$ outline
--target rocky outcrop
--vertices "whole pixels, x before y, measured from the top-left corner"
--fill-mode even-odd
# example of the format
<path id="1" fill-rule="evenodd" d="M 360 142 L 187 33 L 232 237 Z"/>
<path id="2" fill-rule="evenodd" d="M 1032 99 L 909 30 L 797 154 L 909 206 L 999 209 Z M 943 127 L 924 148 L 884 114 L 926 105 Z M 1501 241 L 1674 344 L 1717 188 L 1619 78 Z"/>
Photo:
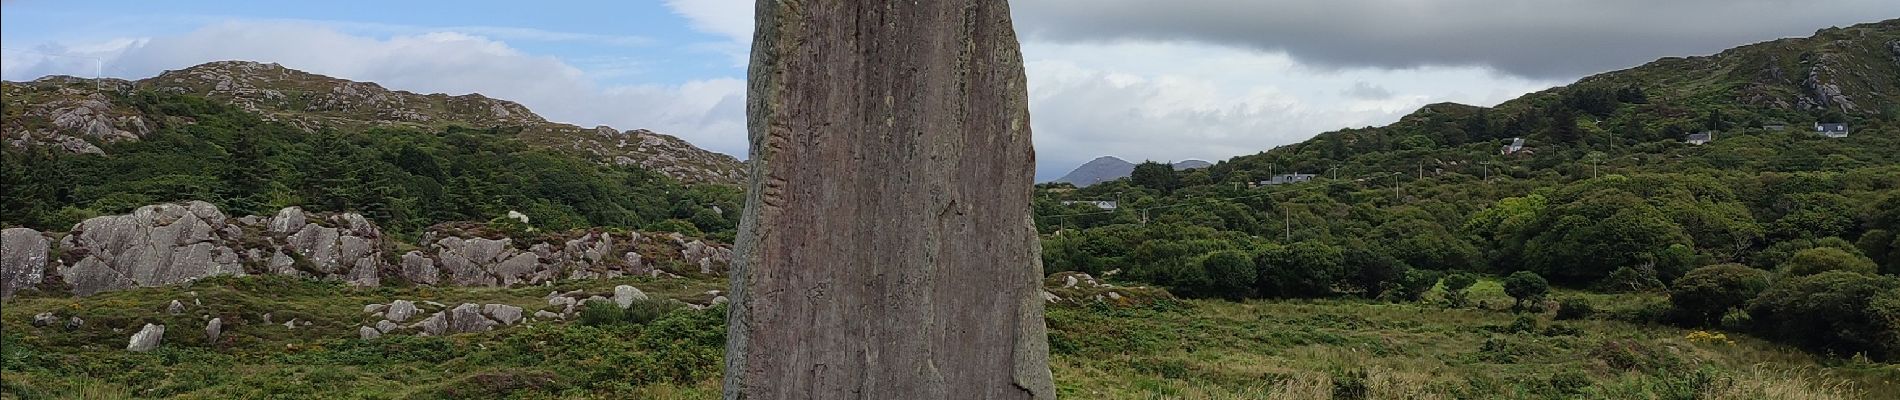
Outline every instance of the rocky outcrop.
<path id="1" fill-rule="evenodd" d="M 11 113 L 8 121 L 0 122 L 0 135 L 10 145 L 18 147 L 33 144 L 58 148 L 72 153 L 99 154 L 104 153 L 96 144 L 138 140 L 154 131 L 153 124 L 135 109 L 114 104 L 112 100 L 113 95 L 126 92 L 131 86 L 129 82 L 115 79 L 85 79 L 66 76 L 50 76 L 26 83 L 6 83 L 7 95 L 5 107 L 22 111 L 16 119 Z M 29 91 L 33 96 L 22 96 Z"/>
<path id="2" fill-rule="evenodd" d="M 37 231 L 25 228 L 8 228 L 0 231 L 0 298 L 9 298 L 18 290 L 39 285 L 45 278 L 45 271 L 48 264 L 48 251 L 51 243 L 49 239 Z"/>
<path id="3" fill-rule="evenodd" d="M 1851 112 L 1859 110 L 1859 106 L 1843 92 L 1842 88 L 1831 80 L 1833 76 L 1837 74 L 1833 66 L 1833 57 L 1827 54 L 1823 54 L 1812 60 L 1808 76 L 1802 83 L 1802 87 L 1806 92 L 1799 100 L 1798 105 L 1803 109 L 1832 109 L 1844 112 Z"/>
<path id="4" fill-rule="evenodd" d="M 270 273 L 342 280 L 356 286 L 377 286 L 380 282 L 380 272 L 383 266 L 383 238 L 380 229 L 358 213 L 331 214 L 314 220 L 299 207 L 287 207 L 269 220 L 266 232 L 274 243 L 282 243 L 270 257 Z M 306 268 L 299 268 L 298 259 L 305 261 Z"/>
<path id="5" fill-rule="evenodd" d="M 449 334 L 483 332 L 489 331 L 501 326 L 514 325 L 522 320 L 522 308 L 503 304 L 484 304 L 464 303 L 450 309 L 436 313 L 409 327 L 420 330 L 422 334 L 437 336 Z"/>
<path id="6" fill-rule="evenodd" d="M 165 330 L 165 326 L 147 323 L 141 330 L 130 337 L 126 350 L 136 352 L 144 352 L 154 350 L 161 344 Z"/>
<path id="7" fill-rule="evenodd" d="M 1173 299 L 1173 296 L 1164 289 L 1146 286 L 1118 286 L 1104 281 L 1085 273 L 1069 271 L 1052 274 L 1045 278 L 1041 296 L 1044 301 L 1051 304 L 1072 305 L 1103 303 L 1115 306 L 1125 306 L 1147 304 L 1158 300 Z"/>
<path id="8" fill-rule="evenodd" d="M 56 244 L 43 233 L 23 228 L 6 229 L 0 236 L 0 286 L 7 298 L 20 290 L 50 285 L 56 293 L 62 287 L 82 296 L 110 290 L 178 284 L 216 275 L 273 274 L 339 281 L 358 286 L 379 286 L 388 278 L 419 285 L 506 286 L 538 284 L 565 279 L 589 279 L 628 276 L 673 277 L 676 273 L 716 275 L 726 273 L 732 254 L 731 248 L 674 234 L 652 235 L 596 229 L 535 236 L 534 242 L 523 243 L 476 224 L 443 224 L 423 234 L 425 248 L 391 258 L 389 249 L 395 246 L 375 223 L 356 213 L 311 213 L 297 207 L 284 208 L 270 216 L 228 217 L 212 204 L 197 201 L 144 206 L 129 214 L 97 217 L 79 223 Z"/>
<path id="9" fill-rule="evenodd" d="M 240 234 L 219 209 L 209 203 L 195 202 L 144 206 L 127 215 L 95 217 L 79 223 L 61 243 L 67 258 L 75 260 L 60 269 L 59 274 L 76 294 L 85 295 L 108 290 L 176 284 L 216 275 L 244 273 L 235 246 Z"/>
<path id="10" fill-rule="evenodd" d="M 148 136 L 165 116 L 149 114 L 138 108 L 112 102 L 113 98 L 140 90 L 205 97 L 309 132 L 323 129 L 354 130 L 383 126 L 425 127 L 455 125 L 482 128 L 508 127 L 520 129 L 519 138 L 527 144 L 574 154 L 603 164 L 639 166 L 688 183 L 737 183 L 743 176 L 743 164 L 733 156 L 707 151 L 678 138 L 645 130 L 620 131 L 609 127 L 586 128 L 548 121 L 519 103 L 476 95 L 421 94 L 387 89 L 376 83 L 351 81 L 286 68 L 278 64 L 241 61 L 218 61 L 166 72 L 151 78 L 135 81 L 54 76 L 24 83 L 4 82 L 6 108 L 24 110 L 19 117 L 0 122 L 0 136 L 15 147 L 33 144 L 52 146 L 76 153 L 103 154 L 99 144 L 135 140 Z"/>

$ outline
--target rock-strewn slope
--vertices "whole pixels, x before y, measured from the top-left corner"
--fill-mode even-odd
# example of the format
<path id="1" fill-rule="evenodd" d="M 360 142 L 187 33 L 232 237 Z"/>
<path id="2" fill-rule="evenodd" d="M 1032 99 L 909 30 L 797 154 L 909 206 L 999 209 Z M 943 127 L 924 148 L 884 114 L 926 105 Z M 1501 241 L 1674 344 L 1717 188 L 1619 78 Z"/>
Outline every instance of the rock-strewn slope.
<path id="1" fill-rule="evenodd" d="M 590 230 L 511 238 L 475 224 L 443 224 L 425 234 L 422 249 L 394 254 L 395 245 L 374 223 L 355 213 L 308 213 L 297 207 L 284 208 L 272 216 L 228 217 L 210 203 L 194 202 L 148 205 L 125 215 L 103 216 L 85 220 L 65 234 L 49 234 L 18 227 L 0 233 L 0 294 L 10 297 L 16 292 L 30 289 L 87 295 L 105 291 L 183 283 L 214 275 L 274 274 L 342 281 L 358 286 L 374 286 L 396 281 L 425 285 L 504 286 L 540 283 L 563 279 L 585 279 L 634 275 L 723 274 L 732 257 L 730 248 L 674 234 L 647 234 Z"/>
<path id="2" fill-rule="evenodd" d="M 28 82 L 5 82 L 0 88 L 4 94 L 5 121 L 0 124 L 0 136 L 12 147 L 35 143 L 77 153 L 103 154 L 100 144 L 141 139 L 168 121 L 158 121 L 143 111 L 115 102 L 114 98 L 145 90 L 205 96 L 311 132 L 322 128 L 357 129 L 379 126 L 430 128 L 453 125 L 481 128 L 502 127 L 517 128 L 524 142 L 587 157 L 602 163 L 641 166 L 689 183 L 736 183 L 744 175 L 741 163 L 733 157 L 700 149 L 678 138 L 646 130 L 619 130 L 605 126 L 590 128 L 550 122 L 520 104 L 476 94 L 454 96 L 390 90 L 375 83 L 350 81 L 286 68 L 279 65 L 242 61 L 220 61 L 163 73 L 156 77 L 135 81 L 51 76 Z"/>

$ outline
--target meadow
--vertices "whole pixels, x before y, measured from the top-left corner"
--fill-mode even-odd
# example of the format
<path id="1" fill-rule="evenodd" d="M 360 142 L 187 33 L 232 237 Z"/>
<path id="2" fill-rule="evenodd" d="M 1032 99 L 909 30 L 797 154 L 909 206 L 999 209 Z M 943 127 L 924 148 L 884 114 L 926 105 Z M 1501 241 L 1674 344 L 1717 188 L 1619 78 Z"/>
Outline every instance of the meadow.
<path id="1" fill-rule="evenodd" d="M 1891 397 L 1900 391 L 1900 368 L 1853 357 L 1821 356 L 1733 332 L 1688 330 L 1639 322 L 1668 305 L 1662 294 L 1602 294 L 1560 291 L 1553 297 L 1586 299 L 1596 311 L 1584 317 L 1512 313 L 1497 281 L 1485 280 L 1472 288 L 1473 308 L 1448 308 L 1432 294 L 1423 302 L 1397 304 L 1357 299 L 1265 300 L 1161 300 L 1137 303 L 1088 302 L 1052 306 L 1048 311 L 1053 369 L 1061 398 L 1118 399 L 1762 399 L 1850 399 Z M 697 311 L 681 307 L 647 321 L 601 318 L 532 322 L 491 332 L 428 337 L 399 334 L 366 341 L 356 338 L 355 327 L 375 322 L 362 305 L 397 300 L 512 304 L 534 310 L 547 308 L 543 296 L 552 291 L 605 291 L 618 284 L 635 285 L 658 299 L 695 299 L 725 286 L 723 280 L 625 278 L 519 288 L 351 288 L 331 283 L 267 276 L 211 278 L 180 287 L 138 289 L 86 297 L 28 297 L 12 299 L 0 313 L 0 396 L 7 399 L 226 398 L 334 399 L 459 398 L 635 398 L 718 399 L 724 335 L 723 306 Z M 146 322 L 168 325 L 164 346 L 147 354 L 124 351 L 125 339 Z M 87 320 L 78 330 L 31 325 L 32 315 L 50 311 Z M 206 342 L 201 327 L 212 314 L 225 319 L 225 334 L 217 343 Z M 260 322 L 263 313 L 312 323 L 294 328 Z M 164 311 L 174 298 L 191 305 L 179 316 Z"/>

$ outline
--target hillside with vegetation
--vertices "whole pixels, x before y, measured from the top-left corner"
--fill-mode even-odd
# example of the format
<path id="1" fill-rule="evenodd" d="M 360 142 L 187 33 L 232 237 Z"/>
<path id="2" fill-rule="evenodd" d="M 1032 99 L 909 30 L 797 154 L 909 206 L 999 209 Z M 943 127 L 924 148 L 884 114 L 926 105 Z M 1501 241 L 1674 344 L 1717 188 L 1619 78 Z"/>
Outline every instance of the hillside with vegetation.
<path id="1" fill-rule="evenodd" d="M 1080 271 L 1160 285 L 1183 297 L 1409 304 L 1427 300 L 1455 312 L 1471 308 L 1507 310 L 1541 322 L 1580 312 L 1593 320 L 1722 332 L 1803 349 L 1830 363 L 1868 363 L 1885 386 L 1899 375 L 1900 338 L 1900 140 L 1900 20 L 1818 31 L 1814 37 L 1786 39 L 1735 48 L 1712 56 L 1665 59 L 1627 70 L 1606 73 L 1487 108 L 1452 104 L 1431 104 L 1389 126 L 1326 132 L 1306 141 L 1180 173 L 1158 162 L 1140 165 L 1128 179 L 1079 188 L 1060 183 L 1039 185 L 1036 208 L 1047 271 Z M 1459 287 L 1490 278 L 1502 281 L 1509 302 L 1486 304 L 1460 295 Z M 1847 138 L 1826 137 L 1813 131 L 1819 123 L 1844 123 L 1852 128 Z M 1268 185 L 1273 173 L 1315 174 L 1311 181 Z M 1630 312 L 1596 313 L 1606 301 L 1633 308 Z M 1696 133 L 1713 133 L 1709 144 L 1686 143 Z M 1119 200 L 1111 210 L 1078 200 Z M 1586 336 L 1610 340 L 1609 332 L 1586 330 Z M 1525 140 L 1522 149 L 1508 149 L 1514 137 Z M 1592 381 L 1616 376 L 1598 371 Z"/>
<path id="2" fill-rule="evenodd" d="M 0 225 L 28 227 L 43 231 L 62 231 L 89 217 L 124 213 L 148 204 L 195 200 L 211 202 L 233 215 L 268 214 L 293 205 L 314 211 L 360 212 L 398 237 L 414 239 L 432 224 L 457 221 L 488 221 L 514 210 L 530 216 L 535 227 L 552 230 L 598 227 L 646 228 L 730 237 L 742 205 L 740 189 L 724 184 L 688 184 L 664 173 L 636 165 L 602 163 L 553 148 L 530 145 L 522 138 L 524 127 L 504 126 L 477 129 L 455 125 L 437 127 L 396 124 L 318 129 L 312 133 L 230 102 L 194 95 L 145 90 L 113 98 L 112 103 L 154 123 L 140 138 L 99 143 L 102 154 L 73 153 L 56 147 L 31 144 L 0 149 L 0 183 L 9 189 L 0 194 Z M 16 100 L 9 82 L 8 102 Z"/>
<path id="3" fill-rule="evenodd" d="M 1607 73 L 1489 107 L 1434 103 L 1389 126 L 1322 133 L 1311 140 L 1186 171 L 1155 162 L 1136 165 L 1130 177 L 1079 188 L 1064 183 L 1039 184 L 1034 208 L 1042 242 L 1050 358 L 1059 394 L 1064 398 L 1333 399 L 1860 399 L 1900 394 L 1900 79 L 1900 21 L 1885 21 Z M 321 106 L 322 92 L 369 89 L 237 62 L 211 69 L 255 68 L 261 80 L 190 80 L 187 72 L 134 83 L 53 78 L 4 85 L 7 144 L 0 154 L 0 225 L 48 251 L 37 255 L 9 245 L 0 261 L 35 260 L 37 271 L 65 272 L 90 259 L 137 259 L 124 243 L 145 244 L 178 221 L 152 210 L 224 210 L 160 247 L 228 249 L 241 276 L 216 275 L 80 295 L 50 274 L 0 307 L 0 398 L 719 398 L 725 336 L 725 281 L 702 242 L 730 242 L 741 205 L 739 189 L 587 150 L 611 142 L 537 133 L 536 127 L 604 138 L 610 133 L 520 121 L 521 111 L 472 97 L 389 95 L 406 106 L 376 109 Z M 425 277 L 455 279 L 448 266 L 465 258 L 499 275 L 526 258 L 523 281 L 438 285 L 411 278 L 411 265 L 429 265 Z M 377 283 L 363 285 L 318 249 L 375 239 L 357 258 Z M 1853 131 L 1842 139 L 1816 135 L 1815 123 L 1846 123 Z M 641 265 L 610 274 L 558 274 L 608 264 Z M 1289 170 L 1314 175 L 1308 182 L 1263 184 Z M 1714 142 L 1685 144 L 1689 134 L 1713 132 Z M 123 228 L 80 231 L 97 218 Z M 1502 153 L 1511 138 L 1525 138 L 1525 149 Z"/>

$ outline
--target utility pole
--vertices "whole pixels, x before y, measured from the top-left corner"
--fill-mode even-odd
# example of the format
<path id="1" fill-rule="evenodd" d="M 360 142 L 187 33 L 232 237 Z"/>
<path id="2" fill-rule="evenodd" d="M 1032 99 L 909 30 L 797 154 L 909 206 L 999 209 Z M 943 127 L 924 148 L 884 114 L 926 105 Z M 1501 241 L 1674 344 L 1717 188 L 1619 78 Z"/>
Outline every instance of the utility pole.
<path id="1" fill-rule="evenodd" d="M 1291 236 L 1290 209 L 1289 212 L 1282 212 L 1283 216 L 1285 220 L 1285 237 L 1284 241 L 1287 243 L 1291 243 Z"/>

